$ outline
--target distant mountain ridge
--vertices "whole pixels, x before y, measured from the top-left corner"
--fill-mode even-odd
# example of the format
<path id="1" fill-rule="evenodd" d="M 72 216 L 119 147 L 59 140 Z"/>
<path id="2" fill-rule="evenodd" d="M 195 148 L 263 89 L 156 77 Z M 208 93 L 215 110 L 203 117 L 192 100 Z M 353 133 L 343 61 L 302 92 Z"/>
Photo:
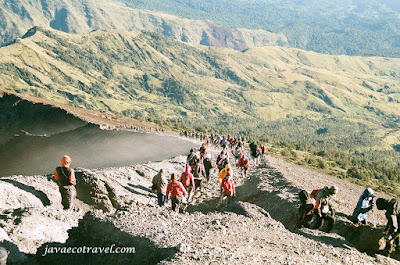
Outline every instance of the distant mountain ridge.
<path id="1" fill-rule="evenodd" d="M 104 30 L 117 29 L 130 31 L 135 30 L 157 32 L 181 41 L 209 46 L 224 47 L 242 50 L 253 47 L 273 45 L 287 45 L 287 38 L 282 34 L 271 33 L 263 30 L 233 29 L 222 27 L 210 21 L 192 20 L 182 18 L 164 13 L 133 9 L 117 1 L 93 0 L 12 0 L 0 1 L 0 45 L 8 43 L 21 36 L 30 28 L 34 26 L 40 26 L 46 28 L 51 28 L 65 32 L 81 34 L 100 29 Z"/>
<path id="2" fill-rule="evenodd" d="M 281 47 L 269 47 L 255 48 L 240 52 L 229 49 L 215 48 L 177 42 L 158 33 L 113 31 L 97 31 L 82 35 L 75 35 L 36 27 L 31 30 L 24 39 L 19 39 L 12 45 L 0 48 L 0 88 L 96 111 L 107 112 L 134 118 L 179 125 L 184 124 L 193 128 L 213 129 L 218 132 L 242 133 L 249 136 L 268 137 L 311 144 L 324 148 L 328 147 L 360 152 L 374 150 L 373 155 L 378 156 L 379 152 L 392 152 L 389 157 L 395 157 L 393 147 L 400 136 L 400 60 L 395 58 L 334 56 Z"/>
<path id="3" fill-rule="evenodd" d="M 161 11 L 191 19 L 208 19 L 225 27 L 239 28 L 262 29 L 272 32 L 284 34 L 287 38 L 290 47 L 314 51 L 327 54 L 344 54 L 351 55 L 400 57 L 400 5 L 398 0 L 221 0 L 215 1 L 193 0 L 119 0 L 134 8 Z"/>

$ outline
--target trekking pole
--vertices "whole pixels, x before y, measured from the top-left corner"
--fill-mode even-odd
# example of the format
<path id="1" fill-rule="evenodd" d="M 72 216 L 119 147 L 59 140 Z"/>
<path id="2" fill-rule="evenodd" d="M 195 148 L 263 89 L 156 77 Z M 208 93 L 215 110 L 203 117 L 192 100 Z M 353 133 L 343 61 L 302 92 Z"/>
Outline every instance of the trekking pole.
<path id="1" fill-rule="evenodd" d="M 373 220 L 373 227 L 376 228 L 376 222 L 374 212 L 374 210 L 372 210 Z"/>

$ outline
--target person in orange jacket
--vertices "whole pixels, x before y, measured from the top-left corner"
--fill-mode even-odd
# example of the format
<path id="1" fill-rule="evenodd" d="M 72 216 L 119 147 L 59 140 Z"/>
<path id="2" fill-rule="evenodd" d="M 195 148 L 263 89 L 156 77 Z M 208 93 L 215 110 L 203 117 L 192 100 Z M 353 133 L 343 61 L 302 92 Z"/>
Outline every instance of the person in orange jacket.
<path id="1" fill-rule="evenodd" d="M 75 187 L 76 183 L 75 174 L 74 170 L 70 167 L 72 160 L 68 155 L 63 155 L 61 162 L 61 167 L 57 167 L 55 172 L 54 177 L 57 182 L 62 199 L 62 204 L 65 209 L 71 209 L 73 205 L 74 200 L 76 196 L 76 191 Z"/>
<path id="2" fill-rule="evenodd" d="M 187 193 L 184 187 L 181 182 L 177 181 L 177 176 L 174 172 L 171 175 L 171 182 L 167 185 L 166 196 L 167 201 L 169 197 L 171 198 L 172 210 L 174 211 L 178 211 L 178 210 L 183 213 L 186 207 L 186 202 L 185 195 L 187 195 Z M 169 196 L 170 192 L 172 194 Z M 178 208 L 176 207 L 178 204 Z"/>
<path id="3" fill-rule="evenodd" d="M 220 185 L 221 191 L 221 195 L 220 200 L 216 208 L 218 210 L 221 208 L 224 202 L 224 200 L 226 200 L 226 204 L 230 204 L 233 200 L 233 197 L 236 195 L 235 184 L 232 178 L 230 173 L 228 172 L 222 181 Z"/>

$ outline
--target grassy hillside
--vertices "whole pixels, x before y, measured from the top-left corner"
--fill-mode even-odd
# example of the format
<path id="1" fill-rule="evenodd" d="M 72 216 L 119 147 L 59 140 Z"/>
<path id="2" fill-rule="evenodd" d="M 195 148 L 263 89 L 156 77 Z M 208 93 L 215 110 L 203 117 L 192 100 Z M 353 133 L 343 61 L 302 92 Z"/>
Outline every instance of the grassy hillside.
<path id="1" fill-rule="evenodd" d="M 208 129 L 220 132 L 231 132 L 268 139 L 272 138 L 325 148 L 344 150 L 375 161 L 386 161 L 389 165 L 400 162 L 398 153 L 400 109 L 400 59 L 373 57 L 331 56 L 289 48 L 271 47 L 249 49 L 244 52 L 184 44 L 154 33 L 130 33 L 119 31 L 98 31 L 85 35 L 74 35 L 35 28 L 30 31 L 27 37 L 10 46 L 0 48 L 0 88 L 93 110 L 153 121 L 159 120 L 169 124 L 182 124 L 200 129 Z"/>
<path id="2" fill-rule="evenodd" d="M 220 47 L 227 47 L 239 50 L 243 50 L 252 47 L 271 45 L 287 45 L 287 38 L 282 34 L 269 33 L 264 30 L 232 29 L 220 26 L 210 21 L 192 20 L 182 18 L 164 13 L 133 9 L 116 0 L 51 0 L 9 0 L 0 2 L 0 45 L 6 44 L 23 35 L 26 31 L 34 26 L 39 26 L 56 29 L 64 32 L 77 33 L 88 33 L 93 30 L 101 29 L 106 30 L 114 29 L 127 30 L 143 30 L 161 33 L 165 35 L 184 42 Z"/>
<path id="3" fill-rule="evenodd" d="M 262 29 L 272 32 L 284 34 L 288 39 L 291 47 L 331 54 L 366 55 L 391 56 L 400 57 L 400 44 L 399 40 L 400 28 L 400 11 L 398 1 L 392 0 L 265 0 L 221 0 L 215 1 L 193 0 L 119 0 L 134 8 L 162 11 L 193 19 L 209 19 L 227 27 L 242 27 L 256 29 Z"/>

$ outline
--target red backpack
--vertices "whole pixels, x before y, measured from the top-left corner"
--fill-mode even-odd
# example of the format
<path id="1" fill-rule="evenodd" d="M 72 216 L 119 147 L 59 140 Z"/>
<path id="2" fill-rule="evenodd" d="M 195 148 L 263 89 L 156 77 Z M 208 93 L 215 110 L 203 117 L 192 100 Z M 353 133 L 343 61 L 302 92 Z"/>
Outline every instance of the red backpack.
<path id="1" fill-rule="evenodd" d="M 182 173 L 181 180 L 181 181 L 183 185 L 184 186 L 186 187 L 191 185 L 191 174 Z"/>
<path id="2" fill-rule="evenodd" d="M 228 194 L 234 191 L 234 187 L 233 184 L 234 186 L 233 180 L 227 180 L 225 179 L 224 178 L 223 183 L 224 194 Z"/>
<path id="3" fill-rule="evenodd" d="M 313 190 L 310 195 L 312 198 L 315 198 L 320 191 L 322 190 L 320 189 L 315 189 L 317 190 Z"/>

